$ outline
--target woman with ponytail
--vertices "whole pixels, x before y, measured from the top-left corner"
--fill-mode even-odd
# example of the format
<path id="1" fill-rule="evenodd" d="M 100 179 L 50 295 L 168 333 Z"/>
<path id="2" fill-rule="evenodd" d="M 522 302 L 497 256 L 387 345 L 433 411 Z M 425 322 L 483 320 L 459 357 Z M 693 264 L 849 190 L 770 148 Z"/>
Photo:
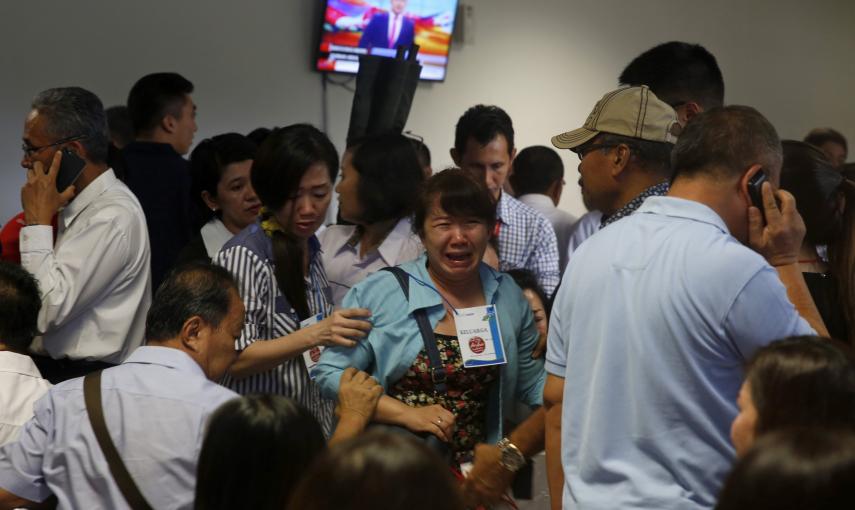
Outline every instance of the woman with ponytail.
<path id="1" fill-rule="evenodd" d="M 307 370 L 318 358 L 323 347 L 333 345 L 352 347 L 370 331 L 369 311 L 364 309 L 344 309 L 333 312 L 328 282 L 325 274 L 315 233 L 325 218 L 339 164 L 335 147 L 322 132 L 310 125 L 298 124 L 274 130 L 259 148 L 251 170 L 252 185 L 264 207 L 258 222 L 252 224 L 226 243 L 213 262 L 229 270 L 236 278 L 246 309 L 245 326 L 235 348 L 241 352 L 223 383 L 240 393 L 273 393 L 292 398 L 311 411 L 329 438 L 334 419 L 334 403 L 321 397 L 317 387 L 310 379 Z"/>
<path id="2" fill-rule="evenodd" d="M 809 288 L 831 336 L 855 346 L 855 183 L 833 167 L 823 152 L 813 146 L 803 142 L 784 140 L 780 187 L 792 193 L 796 200 L 796 206 L 806 225 L 806 233 L 800 252 L 799 263 Z M 823 247 L 827 248 L 827 258 L 819 255 Z"/>

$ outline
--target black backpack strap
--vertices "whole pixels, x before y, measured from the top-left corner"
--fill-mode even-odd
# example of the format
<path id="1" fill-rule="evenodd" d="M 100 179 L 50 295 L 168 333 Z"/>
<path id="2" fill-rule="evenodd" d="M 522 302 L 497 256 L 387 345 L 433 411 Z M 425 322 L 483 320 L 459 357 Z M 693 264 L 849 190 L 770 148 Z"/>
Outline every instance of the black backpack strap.
<path id="1" fill-rule="evenodd" d="M 103 412 L 101 393 L 101 370 L 86 375 L 83 381 L 84 397 L 87 413 L 98 443 L 106 459 L 113 478 L 130 507 L 134 510 L 153 510 L 138 488 L 122 460 L 109 434 Z"/>
<path id="2" fill-rule="evenodd" d="M 413 312 L 421 334 L 426 352 L 429 357 L 431 376 L 435 391 L 443 394 L 447 392 L 446 380 L 447 376 L 445 368 L 441 361 L 439 352 L 436 343 L 436 339 L 428 319 L 426 309 L 422 308 Z M 391 273 L 395 276 L 407 300 L 409 300 L 409 276 L 404 270 L 399 267 L 386 267 L 382 269 Z"/>

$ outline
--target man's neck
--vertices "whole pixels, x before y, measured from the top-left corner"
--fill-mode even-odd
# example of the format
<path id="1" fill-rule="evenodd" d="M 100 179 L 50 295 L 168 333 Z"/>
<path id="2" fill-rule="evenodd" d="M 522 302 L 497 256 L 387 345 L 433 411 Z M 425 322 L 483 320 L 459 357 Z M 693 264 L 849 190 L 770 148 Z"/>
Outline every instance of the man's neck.
<path id="1" fill-rule="evenodd" d="M 75 196 L 77 196 L 95 180 L 109 169 L 108 164 L 101 164 L 87 163 L 74 185 L 75 187 Z"/>
<path id="2" fill-rule="evenodd" d="M 156 130 L 148 134 L 140 135 L 136 137 L 135 141 L 139 142 L 152 143 L 157 143 L 170 145 L 177 153 L 178 150 L 173 143 L 172 138 L 169 134 L 159 130 Z"/>
<path id="3" fill-rule="evenodd" d="M 738 198 L 735 193 L 733 183 L 716 181 L 712 179 L 703 177 L 694 177 L 692 178 L 680 178 L 671 183 L 668 196 L 694 201 L 705 205 L 711 209 L 720 217 L 727 227 L 731 235 L 735 237 L 744 244 L 747 240 L 747 227 L 744 223 L 746 213 L 739 214 Z"/>
<path id="4" fill-rule="evenodd" d="M 616 201 L 616 206 L 609 214 L 613 214 L 631 202 L 649 188 L 666 181 L 663 177 L 653 174 L 640 174 L 636 177 L 623 185 Z"/>

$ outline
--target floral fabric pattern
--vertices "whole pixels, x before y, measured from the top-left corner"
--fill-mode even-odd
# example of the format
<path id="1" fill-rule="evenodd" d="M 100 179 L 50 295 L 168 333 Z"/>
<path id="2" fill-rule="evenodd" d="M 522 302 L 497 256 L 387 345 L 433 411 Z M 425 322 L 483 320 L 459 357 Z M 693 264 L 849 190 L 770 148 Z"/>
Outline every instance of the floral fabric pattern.
<path id="1" fill-rule="evenodd" d="M 499 378 L 499 366 L 464 368 L 457 337 L 447 335 L 435 334 L 438 350 L 447 374 L 447 392 L 443 394 L 436 394 L 431 377 L 429 358 L 423 347 L 412 365 L 404 375 L 391 389 L 388 394 L 410 406 L 420 407 L 438 404 L 449 410 L 455 417 L 455 424 L 451 446 L 453 461 L 458 464 L 471 461 L 473 449 L 477 443 L 486 441 L 486 410 L 490 386 Z"/>

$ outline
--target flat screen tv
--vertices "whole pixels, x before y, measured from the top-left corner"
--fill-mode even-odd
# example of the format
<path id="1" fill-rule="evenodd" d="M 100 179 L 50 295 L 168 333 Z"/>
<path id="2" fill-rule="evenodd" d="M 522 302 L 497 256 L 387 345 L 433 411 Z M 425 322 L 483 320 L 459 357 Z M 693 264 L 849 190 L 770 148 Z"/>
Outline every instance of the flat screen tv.
<path id="1" fill-rule="evenodd" d="M 358 73 L 359 55 L 366 54 L 394 57 L 398 46 L 407 46 L 415 42 L 420 48 L 417 58 L 422 67 L 420 78 L 424 80 L 442 81 L 445 77 L 451 40 L 457 9 L 457 0 L 326 0 L 317 67 L 319 71 L 347 73 Z"/>

